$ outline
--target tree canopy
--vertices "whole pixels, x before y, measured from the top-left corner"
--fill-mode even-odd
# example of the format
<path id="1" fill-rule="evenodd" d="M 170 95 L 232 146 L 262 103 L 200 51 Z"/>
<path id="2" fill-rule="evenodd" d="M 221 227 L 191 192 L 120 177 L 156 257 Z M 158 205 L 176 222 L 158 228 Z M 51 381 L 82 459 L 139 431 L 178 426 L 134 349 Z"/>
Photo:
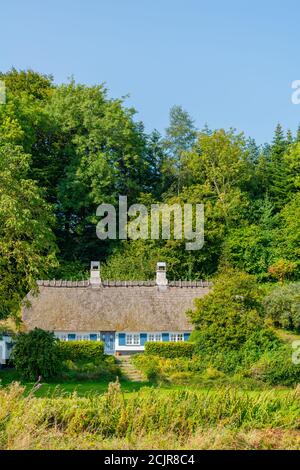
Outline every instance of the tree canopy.
<path id="1" fill-rule="evenodd" d="M 33 287 L 35 280 L 41 276 L 79 278 L 85 275 L 91 259 L 101 259 L 105 276 L 112 278 L 151 279 L 156 261 L 167 261 L 170 278 L 194 279 L 209 278 L 215 275 L 221 267 L 231 267 L 248 273 L 265 282 L 275 282 L 274 274 L 295 282 L 300 276 L 299 178 L 300 158 L 299 132 L 295 138 L 278 124 L 271 143 L 259 147 L 254 140 L 232 129 L 197 129 L 193 118 L 180 106 L 172 106 L 170 113 L 170 122 L 163 136 L 157 130 L 147 133 L 142 122 L 138 121 L 135 110 L 126 106 L 126 100 L 111 98 L 104 84 L 83 85 L 71 80 L 67 84 L 55 85 L 53 77 L 30 70 L 11 70 L 0 75 L 6 86 L 7 94 L 6 104 L 0 105 L 0 277 L 0 313 L 2 317 L 16 311 L 25 293 Z M 203 203 L 205 210 L 205 243 L 201 250 L 188 252 L 182 240 L 99 240 L 96 235 L 96 209 L 102 202 L 117 205 L 119 195 L 127 195 L 129 204 L 140 202 L 148 207 L 154 203 Z"/>

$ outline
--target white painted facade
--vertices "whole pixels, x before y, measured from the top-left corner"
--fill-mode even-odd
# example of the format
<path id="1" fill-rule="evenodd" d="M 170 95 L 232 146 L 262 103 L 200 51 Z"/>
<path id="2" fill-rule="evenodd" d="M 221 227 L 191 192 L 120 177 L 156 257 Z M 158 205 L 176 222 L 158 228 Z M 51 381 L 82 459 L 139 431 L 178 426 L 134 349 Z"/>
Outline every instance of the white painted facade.
<path id="1" fill-rule="evenodd" d="M 63 341 L 81 341 L 85 340 L 98 341 L 103 341 L 105 345 L 105 352 L 109 354 L 119 353 L 144 352 L 146 342 L 161 342 L 165 341 L 176 342 L 180 342 L 187 341 L 190 335 L 190 331 L 183 331 L 171 332 L 167 331 L 161 332 L 102 332 L 89 331 L 83 332 L 70 331 L 68 332 L 58 331 L 54 333 L 57 338 Z"/>
<path id="2" fill-rule="evenodd" d="M 2 336 L 0 340 L 0 365 L 2 365 L 6 364 L 9 359 L 11 353 L 12 345 L 12 341 L 11 337 L 7 336 Z"/>

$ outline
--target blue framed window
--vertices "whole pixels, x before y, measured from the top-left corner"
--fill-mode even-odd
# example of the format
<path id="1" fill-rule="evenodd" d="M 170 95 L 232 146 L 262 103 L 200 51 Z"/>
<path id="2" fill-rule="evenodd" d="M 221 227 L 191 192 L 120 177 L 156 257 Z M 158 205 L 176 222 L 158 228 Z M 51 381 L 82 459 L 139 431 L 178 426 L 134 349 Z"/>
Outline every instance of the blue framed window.
<path id="1" fill-rule="evenodd" d="M 162 333 L 162 341 L 164 342 L 168 342 L 169 340 L 169 333 Z"/>
<path id="2" fill-rule="evenodd" d="M 68 341 L 72 341 L 76 340 L 76 334 L 68 334 Z"/>
<path id="3" fill-rule="evenodd" d="M 125 335 L 126 337 L 125 333 L 119 333 L 119 345 L 121 346 L 125 346 Z"/>
<path id="4" fill-rule="evenodd" d="M 97 341 L 97 334 L 90 334 L 89 337 L 90 340 L 93 341 Z"/>

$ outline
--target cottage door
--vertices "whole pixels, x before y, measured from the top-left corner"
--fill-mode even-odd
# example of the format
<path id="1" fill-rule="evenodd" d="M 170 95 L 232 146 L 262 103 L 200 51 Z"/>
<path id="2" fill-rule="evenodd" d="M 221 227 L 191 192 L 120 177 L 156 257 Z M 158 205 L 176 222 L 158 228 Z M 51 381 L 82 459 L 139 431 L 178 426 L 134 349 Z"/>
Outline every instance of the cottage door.
<path id="1" fill-rule="evenodd" d="M 115 332 L 109 331 L 110 332 L 106 331 L 105 332 L 101 332 L 101 339 L 104 343 L 104 350 L 105 354 L 114 354 L 115 350 Z"/>

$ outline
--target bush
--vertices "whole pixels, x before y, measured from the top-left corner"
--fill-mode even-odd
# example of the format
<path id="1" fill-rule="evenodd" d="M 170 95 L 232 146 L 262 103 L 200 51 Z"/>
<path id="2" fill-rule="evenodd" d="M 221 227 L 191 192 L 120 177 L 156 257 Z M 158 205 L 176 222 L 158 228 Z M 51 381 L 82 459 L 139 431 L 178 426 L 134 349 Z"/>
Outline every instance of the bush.
<path id="1" fill-rule="evenodd" d="M 65 380 L 72 380 L 76 381 L 81 380 L 98 380 L 102 379 L 109 380 L 113 380 L 117 377 L 121 377 L 121 372 L 119 367 L 116 363 L 115 357 L 110 356 L 105 356 L 100 359 L 94 359 L 93 361 L 83 360 L 77 361 L 75 362 L 71 360 L 65 360 L 63 364 L 64 366 L 62 377 Z"/>
<path id="2" fill-rule="evenodd" d="M 99 359 L 103 359 L 104 353 L 104 343 L 96 341 L 62 341 L 59 343 L 59 347 L 61 354 L 62 360 L 69 360 L 73 361 L 88 360 L 90 361 Z"/>
<path id="3" fill-rule="evenodd" d="M 167 358 L 175 358 L 186 357 L 191 358 L 194 353 L 194 344 L 189 342 L 145 342 L 145 355 L 152 355 Z"/>
<path id="4" fill-rule="evenodd" d="M 256 379 L 262 380 L 271 385 L 281 385 L 292 386 L 300 383 L 300 364 L 293 364 L 292 357 L 293 351 L 290 345 L 284 345 L 275 350 L 265 353 L 250 369 L 250 375 Z"/>
<path id="5" fill-rule="evenodd" d="M 290 284 L 277 286 L 264 300 L 264 304 L 266 315 L 273 321 L 274 325 L 289 329 L 300 330 L 300 282 Z"/>
<path id="6" fill-rule="evenodd" d="M 157 356 L 152 356 L 142 353 L 144 354 L 137 354 L 133 356 L 132 360 L 134 364 L 137 368 L 143 372 L 143 373 L 147 378 L 149 380 L 155 381 L 161 378 L 159 357 Z"/>
<path id="7" fill-rule="evenodd" d="M 262 290 L 254 277 L 245 273 L 232 270 L 217 277 L 214 282 L 213 289 L 205 296 L 195 301 L 196 306 L 195 310 L 188 313 L 197 330 L 192 335 L 191 340 L 196 342 L 198 351 L 204 351 L 209 353 L 223 351 L 239 350 L 242 346 L 253 333 L 264 327 L 262 315 L 263 310 L 261 301 L 262 295 Z"/>
<path id="8" fill-rule="evenodd" d="M 28 333 L 21 333 L 17 335 L 13 349 L 11 359 L 15 367 L 25 379 L 36 381 L 40 375 L 45 378 L 50 378 L 56 375 L 61 371 L 62 363 L 58 342 L 53 333 L 36 328 Z"/>

